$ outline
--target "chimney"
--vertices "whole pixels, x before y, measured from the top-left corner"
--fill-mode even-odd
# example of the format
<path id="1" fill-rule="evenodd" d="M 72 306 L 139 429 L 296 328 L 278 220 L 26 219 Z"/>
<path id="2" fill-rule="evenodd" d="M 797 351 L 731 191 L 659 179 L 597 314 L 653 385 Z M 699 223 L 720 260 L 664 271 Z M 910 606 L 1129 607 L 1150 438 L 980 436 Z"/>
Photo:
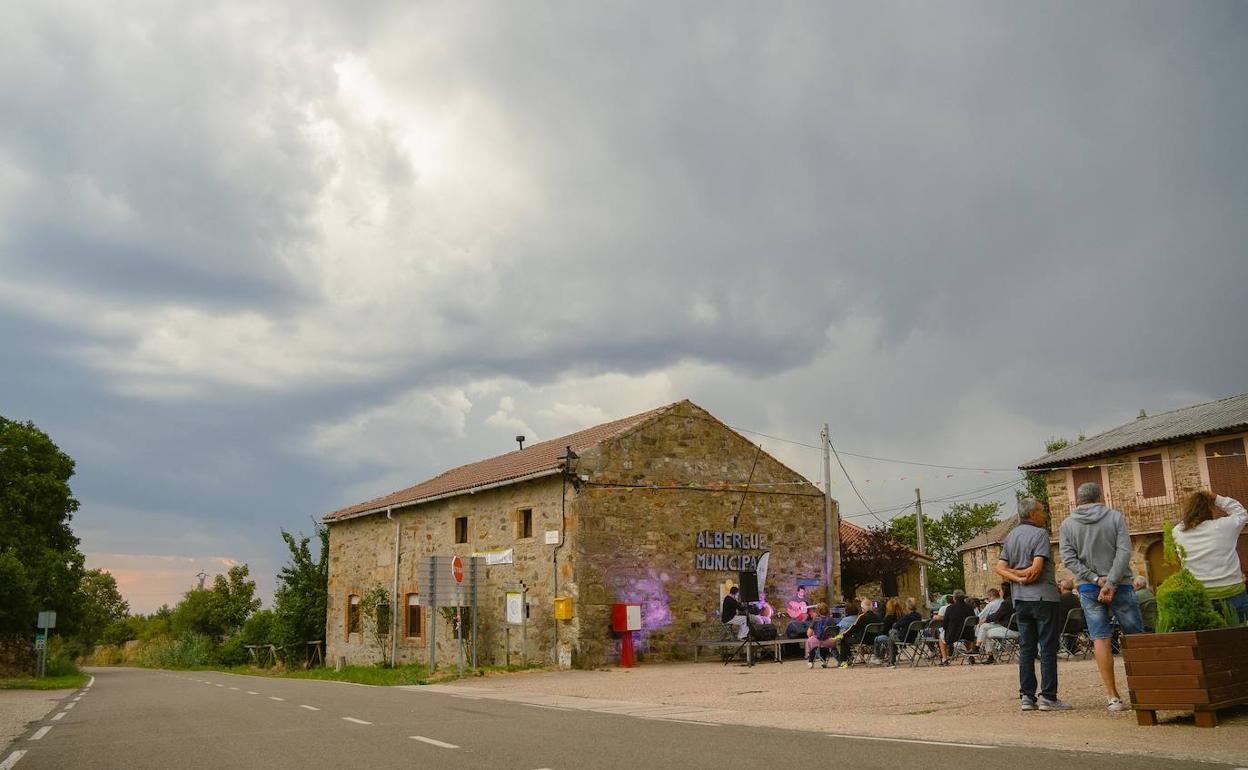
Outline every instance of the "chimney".
<path id="1" fill-rule="evenodd" d="M 524 435 L 516 435 L 515 439 L 519 445 L 519 449 L 522 450 L 524 445 L 525 437 Z"/>
<path id="2" fill-rule="evenodd" d="M 1142 420 L 1147 418 L 1146 410 L 1142 409 L 1141 409 L 1137 418 L 1137 420 Z"/>

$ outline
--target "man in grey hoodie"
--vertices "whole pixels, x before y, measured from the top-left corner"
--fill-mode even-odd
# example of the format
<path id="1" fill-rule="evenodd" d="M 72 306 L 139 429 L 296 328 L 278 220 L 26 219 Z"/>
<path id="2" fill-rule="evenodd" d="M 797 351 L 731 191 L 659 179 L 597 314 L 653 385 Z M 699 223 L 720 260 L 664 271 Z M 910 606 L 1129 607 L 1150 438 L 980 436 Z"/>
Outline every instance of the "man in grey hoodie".
<path id="1" fill-rule="evenodd" d="M 1129 708 L 1120 698 L 1115 679 L 1111 638 L 1112 632 L 1110 613 L 1117 619 L 1120 631 L 1125 634 L 1141 633 L 1142 629 L 1141 613 L 1133 590 L 1130 564 L 1131 544 L 1125 515 L 1103 504 L 1103 492 L 1099 484 L 1085 482 L 1076 492 L 1077 507 L 1062 523 L 1060 529 L 1060 554 L 1065 566 L 1076 576 L 1080 601 L 1089 636 L 1093 640 L 1095 658 L 1105 687 L 1110 711 L 1123 711 Z"/>

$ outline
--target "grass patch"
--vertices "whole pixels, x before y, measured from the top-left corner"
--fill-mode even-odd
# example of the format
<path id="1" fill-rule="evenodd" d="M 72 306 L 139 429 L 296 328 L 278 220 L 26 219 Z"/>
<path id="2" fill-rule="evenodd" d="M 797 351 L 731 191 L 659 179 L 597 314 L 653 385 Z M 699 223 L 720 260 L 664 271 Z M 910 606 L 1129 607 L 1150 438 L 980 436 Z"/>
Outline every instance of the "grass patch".
<path id="1" fill-rule="evenodd" d="M 58 676 L 49 676 L 41 678 L 27 677 L 0 678 L 0 690 L 9 689 L 37 690 L 76 689 L 86 684 L 90 675 L 80 672 Z"/>

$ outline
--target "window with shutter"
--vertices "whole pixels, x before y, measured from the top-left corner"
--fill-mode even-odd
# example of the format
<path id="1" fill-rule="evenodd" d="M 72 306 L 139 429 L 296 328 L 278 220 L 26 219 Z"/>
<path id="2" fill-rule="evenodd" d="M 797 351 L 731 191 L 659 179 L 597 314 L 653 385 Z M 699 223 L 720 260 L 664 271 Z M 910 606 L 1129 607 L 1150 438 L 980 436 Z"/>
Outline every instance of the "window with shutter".
<path id="1" fill-rule="evenodd" d="M 1240 501 L 1248 501 L 1248 457 L 1245 457 L 1245 443 L 1243 437 L 1204 444 L 1206 463 L 1210 485 L 1210 490 L 1216 494 L 1231 497 Z"/>
<path id="2" fill-rule="evenodd" d="M 1148 499 L 1164 497 L 1169 493 L 1166 486 L 1162 453 L 1141 456 L 1137 459 L 1141 489 L 1141 498 Z"/>
<path id="3" fill-rule="evenodd" d="M 1071 472 L 1073 484 L 1072 491 L 1072 497 L 1074 497 L 1079 487 L 1086 483 L 1095 483 L 1103 486 L 1103 481 L 1100 466 L 1092 466 L 1086 467 L 1073 468 Z"/>

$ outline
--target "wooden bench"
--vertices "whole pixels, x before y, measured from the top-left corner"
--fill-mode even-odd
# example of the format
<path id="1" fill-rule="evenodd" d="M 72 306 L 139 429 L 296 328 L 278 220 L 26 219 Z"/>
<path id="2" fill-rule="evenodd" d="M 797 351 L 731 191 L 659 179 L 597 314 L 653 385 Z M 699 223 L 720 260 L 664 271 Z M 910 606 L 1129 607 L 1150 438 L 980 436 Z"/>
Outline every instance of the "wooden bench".
<path id="1" fill-rule="evenodd" d="M 801 645 L 804 649 L 805 639 L 776 638 L 778 639 L 754 642 L 746 648 L 747 656 L 747 664 L 752 664 L 752 648 L 763 650 L 770 648 L 772 654 L 776 662 L 782 662 L 782 651 L 786 645 Z M 715 640 L 698 640 L 693 643 L 694 651 L 694 662 L 698 661 L 699 648 L 705 647 L 736 650 L 743 642 L 739 640 L 731 640 L 717 639 Z"/>

